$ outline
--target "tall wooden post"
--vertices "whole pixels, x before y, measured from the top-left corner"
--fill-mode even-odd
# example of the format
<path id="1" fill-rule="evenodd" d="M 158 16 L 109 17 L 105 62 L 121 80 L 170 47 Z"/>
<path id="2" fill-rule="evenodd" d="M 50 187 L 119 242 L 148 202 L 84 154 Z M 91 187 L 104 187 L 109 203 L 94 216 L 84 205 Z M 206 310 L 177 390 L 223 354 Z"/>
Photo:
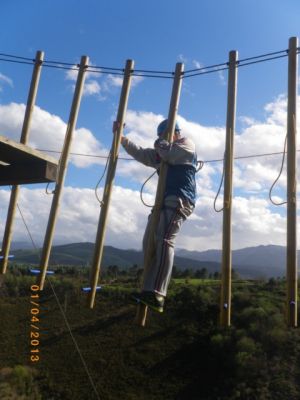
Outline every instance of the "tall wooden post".
<path id="1" fill-rule="evenodd" d="M 224 192 L 223 215 L 223 229 L 222 252 L 222 271 L 220 315 L 220 322 L 221 326 L 230 326 L 231 312 L 231 276 L 232 264 L 231 241 L 232 189 L 233 167 L 234 138 L 235 124 L 236 100 L 237 72 L 237 63 L 238 53 L 232 50 L 229 54 L 228 92 L 227 114 L 226 127 L 226 142 L 224 166 L 225 170 L 224 175 Z"/>
<path id="2" fill-rule="evenodd" d="M 75 90 L 69 117 L 64 144 L 61 156 L 57 180 L 55 187 L 50 213 L 42 250 L 40 264 L 41 272 L 38 279 L 40 290 L 43 290 L 47 270 L 54 233 L 60 201 L 66 173 L 68 163 L 68 159 L 73 135 L 77 120 L 84 84 L 85 74 L 89 60 L 87 56 L 82 56 L 81 59 Z"/>
<path id="3" fill-rule="evenodd" d="M 41 68 L 43 61 L 44 57 L 44 53 L 41 51 L 37 51 L 32 76 L 25 112 L 21 135 L 20 142 L 21 143 L 26 145 L 28 142 L 29 134 L 29 130 L 32 118 L 32 114 L 34 107 L 36 99 L 39 82 L 40 78 Z M 15 184 L 12 188 L 11 193 L 5 229 L 3 238 L 1 255 L 4 257 L 0 261 L 1 271 L 2 275 L 6 273 L 8 261 L 8 257 L 10 249 L 12 237 L 14 220 L 17 204 L 19 193 L 19 186 Z"/>
<path id="4" fill-rule="evenodd" d="M 155 251 L 155 241 L 154 243 L 155 231 L 159 222 L 160 212 L 162 207 L 165 189 L 165 184 L 167 173 L 167 163 L 161 162 L 159 178 L 157 187 L 155 203 L 151 219 L 151 223 L 149 229 L 148 242 L 146 247 L 146 251 L 144 255 L 144 276 L 151 266 L 151 262 Z M 170 104 L 168 118 L 166 139 L 171 143 L 175 127 L 178 108 L 184 67 L 183 63 L 177 63 L 175 73 Z M 141 326 L 145 326 L 148 307 L 140 303 L 138 306 L 135 323 Z"/>
<path id="5" fill-rule="evenodd" d="M 287 282 L 287 323 L 289 327 L 297 327 L 297 207 L 296 196 L 297 188 L 296 153 L 297 149 L 296 140 L 296 121 L 297 99 L 297 76 L 298 72 L 297 59 L 297 53 L 298 41 L 297 37 L 292 37 L 289 41 L 288 66 L 288 94 L 287 117 L 287 250 L 286 254 Z"/>
<path id="6" fill-rule="evenodd" d="M 105 235 L 107 219 L 114 179 L 117 165 L 120 143 L 123 132 L 123 128 L 127 107 L 131 81 L 131 76 L 134 66 L 134 60 L 127 60 L 126 63 L 122 88 L 120 98 L 116 122 L 116 131 L 113 135 L 113 140 L 104 190 L 101 210 L 99 220 L 92 263 L 91 286 L 91 290 L 88 297 L 88 304 L 90 308 L 94 307 L 97 285 L 99 277 L 100 269 L 103 253 Z"/>

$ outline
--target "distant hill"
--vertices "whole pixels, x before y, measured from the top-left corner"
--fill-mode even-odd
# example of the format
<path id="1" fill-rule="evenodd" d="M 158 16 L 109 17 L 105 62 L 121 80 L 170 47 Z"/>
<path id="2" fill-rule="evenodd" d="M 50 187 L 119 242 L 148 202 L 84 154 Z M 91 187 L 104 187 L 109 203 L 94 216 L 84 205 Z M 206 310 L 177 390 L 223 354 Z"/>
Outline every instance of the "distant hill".
<path id="1" fill-rule="evenodd" d="M 267 277 L 265 278 L 281 276 L 285 275 L 286 263 L 286 248 L 282 246 L 270 245 L 251 247 L 232 251 L 232 263 L 234 268 L 244 277 Z M 200 261 L 206 260 L 212 262 L 216 262 L 221 263 L 221 250 L 210 250 L 201 252 L 193 251 L 188 251 L 180 248 L 176 253 L 180 256 Z"/>
<path id="2" fill-rule="evenodd" d="M 250 247 L 233 251 L 233 267 L 243 278 L 267 278 L 281 276 L 285 275 L 285 266 L 286 248 L 282 246 L 268 245 L 264 246 Z M 221 265 L 221 250 L 211 250 L 200 252 L 177 249 L 174 263 L 178 269 L 183 269 L 190 268 L 194 270 L 201 269 L 205 267 L 209 273 L 220 271 Z M 89 242 L 83 243 L 76 243 L 54 246 L 51 253 L 50 264 L 79 265 L 83 266 L 90 265 L 93 254 L 94 244 Z M 142 267 L 142 252 L 130 249 L 126 250 L 119 249 L 111 246 L 105 246 L 102 266 L 117 265 L 122 268 L 128 268 L 135 264 Z M 35 251 L 27 248 L 16 250 L 13 251 L 15 261 L 21 263 L 38 264 L 38 257 Z"/>
<path id="3" fill-rule="evenodd" d="M 53 246 L 50 259 L 50 264 L 76 265 L 81 266 L 85 266 L 90 264 L 93 256 L 94 244 L 89 242 L 84 243 L 75 243 L 56 246 Z M 102 266 L 117 265 L 122 268 L 127 268 L 137 264 L 138 266 L 142 266 L 143 260 L 142 252 L 134 250 L 124 250 L 109 246 L 104 246 L 104 250 Z M 201 261 L 179 256 L 175 256 L 174 264 L 180 269 L 190 268 L 194 270 L 205 268 L 210 272 L 219 271 L 220 267 L 219 263 L 211 261 Z M 37 264 L 40 262 L 36 251 L 27 249 L 14 250 L 14 261 L 20 263 Z"/>

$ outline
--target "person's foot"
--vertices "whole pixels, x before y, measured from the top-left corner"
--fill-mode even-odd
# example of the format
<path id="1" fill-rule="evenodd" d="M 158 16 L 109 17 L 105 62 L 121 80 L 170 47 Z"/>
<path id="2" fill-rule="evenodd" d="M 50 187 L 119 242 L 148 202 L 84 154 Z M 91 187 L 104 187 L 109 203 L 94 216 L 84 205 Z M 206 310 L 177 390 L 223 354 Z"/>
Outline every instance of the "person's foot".
<path id="1" fill-rule="evenodd" d="M 158 312 L 162 313 L 164 305 L 165 297 L 154 292 L 146 291 L 145 291 L 138 293 L 139 292 L 132 293 L 132 297 L 136 302 L 141 303 Z"/>

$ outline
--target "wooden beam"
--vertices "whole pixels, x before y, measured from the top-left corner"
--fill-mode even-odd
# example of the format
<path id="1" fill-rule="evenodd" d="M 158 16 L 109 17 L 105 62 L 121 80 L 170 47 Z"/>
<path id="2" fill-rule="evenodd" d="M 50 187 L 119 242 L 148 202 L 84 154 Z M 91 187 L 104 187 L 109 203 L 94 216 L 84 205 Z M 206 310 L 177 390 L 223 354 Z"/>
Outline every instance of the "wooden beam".
<path id="1" fill-rule="evenodd" d="M 113 138 L 105 185 L 102 202 L 101 212 L 100 213 L 97 231 L 92 264 L 91 279 L 91 290 L 87 299 L 89 308 L 93 308 L 94 306 L 96 293 L 103 253 L 105 235 L 109 208 L 116 170 L 118 160 L 118 156 L 121 139 L 123 132 L 123 128 L 127 107 L 130 89 L 132 71 L 134 67 L 134 60 L 127 60 L 125 68 L 122 88 L 120 98 L 117 117 L 116 121 L 117 125 L 117 130 L 113 134 Z"/>
<path id="2" fill-rule="evenodd" d="M 46 231 L 41 254 L 40 267 L 41 272 L 38 278 L 38 284 L 41 290 L 43 290 L 46 276 L 53 239 L 58 213 L 60 203 L 66 174 L 68 165 L 69 155 L 73 137 L 73 135 L 76 125 L 83 91 L 86 72 L 89 60 L 87 56 L 82 56 L 77 77 L 76 85 L 72 103 L 63 147 L 59 165 L 58 174 L 53 197 Z"/>
<path id="3" fill-rule="evenodd" d="M 27 145 L 32 117 L 32 115 L 36 99 L 39 82 L 40 79 L 41 69 L 44 57 L 44 53 L 41 51 L 37 51 L 32 76 L 24 117 L 20 141 L 23 145 Z M 13 185 L 11 192 L 8 210 L 6 223 L 2 243 L 2 252 L 3 258 L 1 262 L 1 272 L 4 273 L 6 272 L 8 261 L 8 256 L 10 249 L 11 242 L 13 230 L 14 219 L 17 206 L 18 197 L 20 189 L 18 185 Z M 12 154 L 18 159 L 16 160 L 14 159 L 10 161 L 19 161 L 23 157 L 23 153 L 16 155 L 14 151 Z M 9 156 L 11 152 L 3 154 Z"/>
<path id="4" fill-rule="evenodd" d="M 49 182 L 54 182 L 56 179 L 57 169 L 57 165 L 45 160 L 39 160 L 39 162 L 20 163 L 16 163 L 5 166 L 0 166 L 0 186 L 11 185 L 29 184 Z"/>
<path id="5" fill-rule="evenodd" d="M 144 256 L 144 277 L 151 267 L 151 263 L 155 252 L 155 240 L 154 242 L 155 232 L 159 221 L 161 209 L 162 208 L 165 188 L 165 184 L 168 166 L 167 163 L 162 161 L 161 163 L 154 208 L 152 213 L 150 226 L 149 228 L 148 241 Z M 181 63 L 177 63 L 174 78 L 170 103 L 168 117 L 167 132 L 164 138 L 169 142 L 171 142 L 175 127 L 182 83 L 182 76 L 184 69 L 184 65 Z M 138 304 L 137 311 L 135 319 L 135 323 L 140 326 L 145 326 L 146 322 L 148 307 L 142 304 Z"/>
<path id="6" fill-rule="evenodd" d="M 30 147 L 21 143 L 12 140 L 0 135 L 0 161 L 8 164 L 21 163 L 30 163 L 42 161 L 47 161 L 53 164 L 57 165 L 58 161 L 54 158 L 40 151 L 33 149 Z"/>
<path id="7" fill-rule="evenodd" d="M 231 220 L 232 208 L 232 195 L 233 187 L 232 183 L 233 175 L 234 134 L 235 128 L 236 97 L 237 75 L 237 61 L 238 55 L 237 51 L 230 51 L 229 56 L 228 87 L 226 133 L 226 143 L 224 169 L 224 189 L 223 212 L 223 224 L 222 247 L 222 269 L 221 292 L 220 317 L 220 322 L 221 326 L 230 326 L 231 320 L 231 282 L 232 260 L 231 240 L 232 234 L 232 224 Z"/>
<path id="8" fill-rule="evenodd" d="M 288 68 L 288 93 L 287 116 L 287 244 L 286 261 L 287 283 L 287 323 L 289 327 L 297 327 L 297 280 L 298 276 L 297 271 L 297 162 L 296 157 L 297 149 L 296 120 L 298 83 L 297 85 L 298 69 L 297 56 L 298 40 L 297 36 L 289 39 Z"/>

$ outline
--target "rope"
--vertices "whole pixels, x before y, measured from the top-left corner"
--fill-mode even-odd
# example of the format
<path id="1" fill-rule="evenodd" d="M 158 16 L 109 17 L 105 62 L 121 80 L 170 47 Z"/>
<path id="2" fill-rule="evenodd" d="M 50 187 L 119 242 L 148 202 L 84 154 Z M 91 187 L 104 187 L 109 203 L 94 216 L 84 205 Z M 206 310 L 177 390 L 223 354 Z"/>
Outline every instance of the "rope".
<path id="1" fill-rule="evenodd" d="M 100 400 L 100 398 L 96 387 L 90 374 L 89 370 L 85 361 L 82 355 L 81 351 L 73 334 L 71 328 L 67 319 L 64 311 L 60 303 L 59 299 L 49 278 L 47 278 L 47 280 L 54 294 L 57 303 L 64 319 L 66 325 L 68 329 L 73 342 L 82 362 L 82 363 L 90 381 L 92 387 L 98 400 Z"/>
<path id="2" fill-rule="evenodd" d="M 141 201 L 145 206 L 151 208 L 155 206 L 153 205 L 149 205 L 144 201 L 143 196 L 143 190 L 147 182 L 154 176 L 157 171 L 155 170 L 145 181 L 142 185 L 140 191 L 140 197 Z M 196 172 L 197 173 L 203 168 L 204 164 L 204 162 L 202 161 L 197 161 L 197 165 Z"/>
<path id="3" fill-rule="evenodd" d="M 282 160 L 280 171 L 277 177 L 271 186 L 270 190 L 269 191 L 269 198 L 272 204 L 276 206 L 278 206 L 282 205 L 287 204 L 287 201 L 282 202 L 278 203 L 273 200 L 272 197 L 272 191 L 275 185 L 279 179 L 282 173 L 284 164 L 286 151 L 287 139 L 287 133 L 285 137 L 285 138 L 283 155 Z"/>
<path id="4" fill-rule="evenodd" d="M 157 171 L 155 170 L 145 181 L 141 187 L 140 192 L 140 197 L 141 201 L 145 206 L 151 208 L 155 206 L 153 205 L 148 205 L 143 199 L 143 190 L 147 182 L 154 176 Z"/>
<path id="5" fill-rule="evenodd" d="M 244 159 L 269 156 L 283 154 L 283 152 L 272 152 L 270 153 L 260 153 L 242 156 L 238 156 L 234 157 L 234 160 Z M 94 158 L 106 159 L 110 156 L 104 155 L 98 155 L 79 153 L 70 153 L 70 155 Z M 40 149 L 35 148 L 35 150 L 44 151 L 42 152 L 56 153 L 60 155 L 61 151 L 54 150 Z M 221 159 L 215 159 L 201 161 L 205 164 L 208 163 L 220 162 L 224 160 L 223 158 Z M 134 159 L 133 158 L 125 157 L 118 157 L 119 160 L 134 161 Z M 298 149 L 297 152 L 300 152 L 300 149 Z"/>
<path id="6" fill-rule="evenodd" d="M 278 51 L 242 59 L 237 62 L 237 67 L 240 67 L 277 59 L 288 56 L 288 49 Z M 183 78 L 187 78 L 200 75 L 222 71 L 228 69 L 228 62 L 227 62 L 194 69 L 188 70 L 183 73 Z M 132 76 L 137 76 L 153 78 L 174 79 L 174 72 L 157 70 L 138 69 L 132 71 Z M 23 57 L 4 53 L 0 53 L 0 61 L 31 65 L 35 60 L 27 57 Z M 117 75 L 124 75 L 124 69 L 121 68 L 98 66 L 87 66 L 89 72 Z M 78 70 L 78 64 L 76 68 L 73 63 L 57 61 L 45 60 L 42 65 L 49 68 L 54 68 L 72 70 Z M 299 53 L 299 48 L 297 48 L 297 53 Z"/>
<path id="7" fill-rule="evenodd" d="M 45 193 L 48 195 L 53 195 L 55 192 L 55 190 L 51 191 L 48 191 L 49 186 L 51 182 L 48 182 L 45 189 Z"/>
<path id="8" fill-rule="evenodd" d="M 100 205 L 100 207 L 102 207 L 104 203 L 98 196 L 98 192 L 97 194 L 98 188 L 102 180 L 105 175 L 108 165 L 111 154 L 111 152 L 110 152 L 108 157 L 107 158 L 104 170 L 102 174 L 95 187 L 95 196 Z"/>
<path id="9" fill-rule="evenodd" d="M 196 173 L 197 173 L 202 169 L 204 165 L 204 161 L 199 161 L 201 160 L 197 161 Z"/>
<path id="10" fill-rule="evenodd" d="M 222 175 L 219 187 L 216 195 L 214 201 L 213 205 L 214 207 L 215 212 L 217 212 L 218 213 L 223 211 L 224 209 L 224 207 L 220 208 L 222 209 L 217 209 L 216 207 L 216 203 L 221 190 L 224 178 L 225 170 L 225 154 L 224 152 L 223 164 L 223 168 Z"/>
<path id="11" fill-rule="evenodd" d="M 98 400 L 100 400 L 100 396 L 99 395 L 88 368 L 86 363 L 83 357 L 80 349 L 72 332 L 71 328 L 64 311 L 61 305 L 58 297 L 52 284 L 50 279 L 46 276 L 47 281 L 50 285 L 59 308 L 62 314 L 64 320 L 69 332 L 76 349 L 78 353 L 84 368 L 87 374 L 92 387 Z M 28 234 L 32 243 L 33 247 L 37 252 L 40 259 L 40 252 L 34 241 L 28 226 L 26 222 L 23 214 L 18 204 L 17 203 L 17 207 L 22 219 Z"/>

